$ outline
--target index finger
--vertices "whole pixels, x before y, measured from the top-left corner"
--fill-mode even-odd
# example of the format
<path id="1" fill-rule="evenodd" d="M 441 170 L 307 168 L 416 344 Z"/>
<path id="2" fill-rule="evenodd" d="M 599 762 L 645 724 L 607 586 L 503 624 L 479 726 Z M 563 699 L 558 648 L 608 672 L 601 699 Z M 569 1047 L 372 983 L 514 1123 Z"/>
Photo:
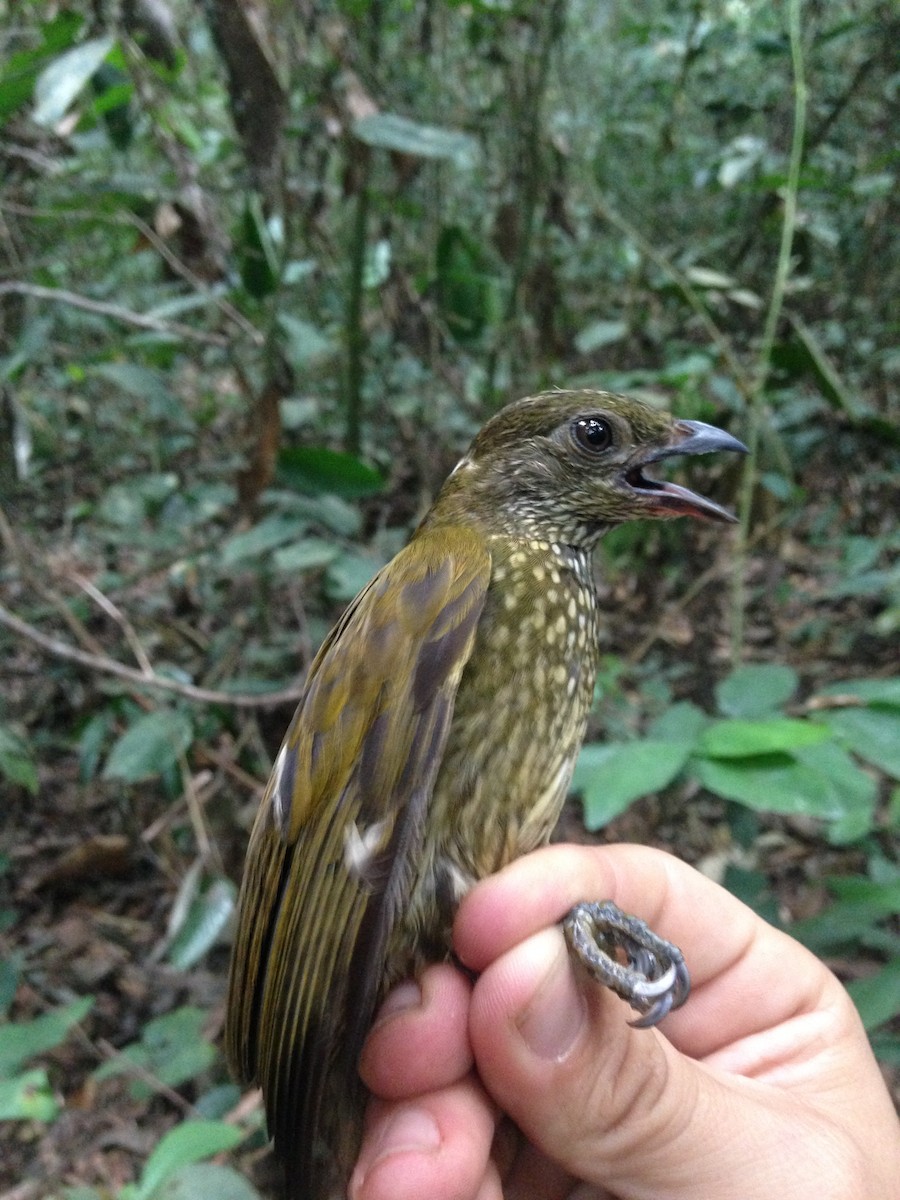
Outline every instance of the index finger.
<path id="1" fill-rule="evenodd" d="M 824 965 L 795 941 L 769 925 L 739 900 L 686 864 L 662 851 L 636 845 L 586 846 L 555 845 L 527 855 L 476 886 L 462 901 L 454 927 L 454 946 L 462 962 L 479 972 L 516 944 L 549 925 L 560 921 L 574 904 L 587 900 L 610 899 L 625 911 L 641 917 L 658 934 L 678 945 L 685 955 L 692 982 L 692 995 L 685 1007 L 667 1017 L 662 1027 L 668 1039 L 684 1052 L 699 1059 L 737 1040 L 844 997 L 843 989 Z"/>

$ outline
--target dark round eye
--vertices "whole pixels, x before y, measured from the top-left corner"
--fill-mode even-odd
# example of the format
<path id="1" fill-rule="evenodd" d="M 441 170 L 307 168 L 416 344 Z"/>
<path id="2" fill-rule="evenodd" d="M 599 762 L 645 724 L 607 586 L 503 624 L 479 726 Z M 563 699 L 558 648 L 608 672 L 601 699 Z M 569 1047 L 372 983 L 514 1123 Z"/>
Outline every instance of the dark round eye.
<path id="1" fill-rule="evenodd" d="M 573 424 L 573 431 L 575 439 L 582 448 L 593 453 L 605 451 L 613 444 L 613 430 L 609 421 L 601 417 L 591 416 L 577 418 Z"/>

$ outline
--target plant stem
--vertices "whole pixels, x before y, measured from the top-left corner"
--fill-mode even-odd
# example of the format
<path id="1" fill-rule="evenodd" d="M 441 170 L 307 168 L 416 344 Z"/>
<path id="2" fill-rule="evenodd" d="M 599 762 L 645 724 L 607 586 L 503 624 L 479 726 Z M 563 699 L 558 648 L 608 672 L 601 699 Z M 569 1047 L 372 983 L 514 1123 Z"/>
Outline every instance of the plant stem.
<path id="1" fill-rule="evenodd" d="M 553 51 L 564 33 L 566 14 L 566 0 L 554 0 L 546 14 L 543 26 L 534 30 L 538 42 L 533 77 L 526 80 L 526 95 L 530 102 L 520 127 L 518 140 L 524 165 L 519 195 L 522 212 L 521 234 L 512 269 L 504 310 L 486 361 L 483 400 L 488 412 L 495 408 L 496 377 L 500 359 L 500 345 L 511 333 L 518 312 L 520 293 L 531 262 L 538 204 L 542 186 L 542 162 L 541 143 L 543 120 L 543 107 L 548 85 Z"/>
<path id="2" fill-rule="evenodd" d="M 744 642 L 747 603 L 746 576 L 750 523 L 754 496 L 758 479 L 760 434 L 765 414 L 765 389 L 771 366 L 771 356 L 791 267 L 791 254 L 796 224 L 798 191 L 805 139 L 807 97 L 801 28 L 801 0 L 788 0 L 788 20 L 793 78 L 794 107 L 792 140 L 787 182 L 784 191 L 784 210 L 778 259 L 749 403 L 746 441 L 749 450 L 742 479 L 739 503 L 739 524 L 736 542 L 732 594 L 732 660 L 735 665 L 741 661 Z"/>
<path id="3" fill-rule="evenodd" d="M 345 383 L 345 448 L 348 453 L 358 454 L 361 446 L 362 405 L 362 391 L 364 375 L 364 357 L 366 341 L 363 324 L 364 276 L 368 221 L 370 206 L 370 190 L 371 152 L 365 150 L 366 160 L 357 196 L 351 245 L 349 286 L 345 322 L 346 360 Z"/>

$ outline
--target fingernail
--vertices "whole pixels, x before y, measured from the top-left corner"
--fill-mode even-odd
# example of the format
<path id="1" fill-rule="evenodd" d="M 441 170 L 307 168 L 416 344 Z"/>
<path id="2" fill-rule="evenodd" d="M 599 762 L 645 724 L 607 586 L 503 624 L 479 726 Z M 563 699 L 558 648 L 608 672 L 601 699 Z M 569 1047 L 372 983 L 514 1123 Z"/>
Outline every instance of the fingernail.
<path id="1" fill-rule="evenodd" d="M 586 1021 L 585 1001 L 574 977 L 563 938 L 558 930 L 550 930 L 533 938 L 529 950 L 534 957 L 530 965 L 539 981 L 530 999 L 521 1012 L 516 1023 L 523 1040 L 533 1053 L 543 1059 L 562 1060 L 571 1049 Z M 544 966 L 543 973 L 540 972 L 542 958 Z"/>
<path id="2" fill-rule="evenodd" d="M 422 992 L 420 986 L 415 981 L 409 980 L 398 985 L 391 990 L 380 1008 L 373 1028 L 381 1025 L 401 1012 L 409 1010 L 419 1006 L 422 1001 Z"/>
<path id="3" fill-rule="evenodd" d="M 379 1132 L 375 1146 L 371 1165 L 390 1155 L 402 1152 L 414 1151 L 430 1153 L 439 1148 L 441 1141 L 440 1131 L 435 1120 L 427 1110 L 416 1107 L 406 1107 L 400 1109 L 391 1116 Z"/>

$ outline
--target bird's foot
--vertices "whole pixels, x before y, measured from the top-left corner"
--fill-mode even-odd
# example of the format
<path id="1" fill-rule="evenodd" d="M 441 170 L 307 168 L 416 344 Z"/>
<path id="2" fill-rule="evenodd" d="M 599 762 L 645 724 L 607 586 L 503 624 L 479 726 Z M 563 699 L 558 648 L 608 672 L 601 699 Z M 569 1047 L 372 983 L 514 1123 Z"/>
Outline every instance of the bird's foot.
<path id="1" fill-rule="evenodd" d="M 608 987 L 640 1013 L 641 1018 L 631 1023 L 638 1028 L 651 1027 L 686 1001 L 690 990 L 690 981 L 683 955 L 677 947 L 654 934 L 644 921 L 622 911 L 610 901 L 581 903 L 573 907 L 564 920 L 563 929 L 570 949 L 595 980 Z"/>

